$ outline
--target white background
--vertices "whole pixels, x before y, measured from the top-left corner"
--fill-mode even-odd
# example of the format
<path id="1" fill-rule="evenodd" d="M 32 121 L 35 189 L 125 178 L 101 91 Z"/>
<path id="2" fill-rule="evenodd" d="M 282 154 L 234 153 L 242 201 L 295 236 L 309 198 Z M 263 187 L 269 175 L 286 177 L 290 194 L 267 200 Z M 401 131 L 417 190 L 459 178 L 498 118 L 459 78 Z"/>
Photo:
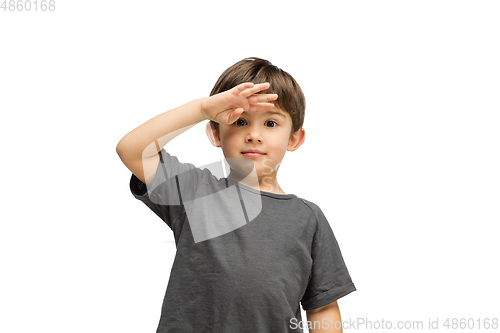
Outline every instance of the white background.
<path id="1" fill-rule="evenodd" d="M 56 11 L 0 11 L 0 77 L 2 209 L 0 237 L 1 263 L 1 332 L 95 332 L 155 332 L 175 250 L 171 229 L 128 191 L 131 174 L 116 154 L 115 146 L 125 134 L 156 115 L 200 97 L 208 96 L 217 78 L 227 67 L 248 56 L 264 57 L 294 76 L 306 95 L 305 143 L 295 152 L 288 153 L 280 169 L 279 182 L 283 190 L 319 204 L 333 228 L 357 290 L 339 301 L 343 320 L 423 321 L 427 329 L 428 319 L 465 318 L 500 318 L 498 261 L 500 209 L 500 114 L 500 43 L 500 4 L 496 1 L 260 1 L 56 1 Z M 197 165 L 221 159 L 221 150 L 210 145 L 202 122 L 169 143 L 169 151 L 183 161 Z"/>

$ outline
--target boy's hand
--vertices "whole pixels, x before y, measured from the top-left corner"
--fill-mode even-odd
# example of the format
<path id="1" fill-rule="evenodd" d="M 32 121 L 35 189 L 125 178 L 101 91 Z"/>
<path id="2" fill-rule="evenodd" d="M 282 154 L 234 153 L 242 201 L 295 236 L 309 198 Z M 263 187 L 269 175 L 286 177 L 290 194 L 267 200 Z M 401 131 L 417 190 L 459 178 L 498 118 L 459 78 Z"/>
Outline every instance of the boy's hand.
<path id="1" fill-rule="evenodd" d="M 273 108 L 274 104 L 266 102 L 278 99 L 278 94 L 256 94 L 260 91 L 266 90 L 270 87 L 269 83 L 256 84 L 249 82 L 235 86 L 231 89 L 203 99 L 200 110 L 204 118 L 213 121 L 224 124 L 233 124 L 240 116 L 244 112 L 265 111 Z"/>

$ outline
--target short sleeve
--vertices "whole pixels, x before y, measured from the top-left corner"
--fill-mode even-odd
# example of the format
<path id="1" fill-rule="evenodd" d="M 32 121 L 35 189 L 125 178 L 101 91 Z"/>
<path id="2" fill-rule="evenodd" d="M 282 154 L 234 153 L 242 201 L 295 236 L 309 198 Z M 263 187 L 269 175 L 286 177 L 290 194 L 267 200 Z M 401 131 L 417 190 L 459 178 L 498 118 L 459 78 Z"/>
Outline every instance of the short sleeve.
<path id="1" fill-rule="evenodd" d="M 349 273 L 343 258 L 338 244 L 331 227 L 321 210 L 317 207 L 315 210 L 317 221 L 317 227 L 313 239 L 311 254 L 313 261 L 312 270 L 307 288 L 301 300 L 301 303 L 304 310 L 311 310 L 329 304 L 350 293 L 356 290 Z"/>
<path id="2" fill-rule="evenodd" d="M 208 169 L 201 169 L 189 163 L 183 163 L 179 162 L 178 158 L 169 154 L 163 149 L 160 150 L 161 155 L 153 182 L 148 188 L 141 180 L 139 180 L 133 173 L 130 180 L 130 189 L 135 198 L 141 201 L 148 207 L 172 229 L 174 223 L 181 215 L 185 213 L 183 202 L 191 200 L 195 195 L 197 189 L 201 184 L 209 182 L 214 177 Z"/>

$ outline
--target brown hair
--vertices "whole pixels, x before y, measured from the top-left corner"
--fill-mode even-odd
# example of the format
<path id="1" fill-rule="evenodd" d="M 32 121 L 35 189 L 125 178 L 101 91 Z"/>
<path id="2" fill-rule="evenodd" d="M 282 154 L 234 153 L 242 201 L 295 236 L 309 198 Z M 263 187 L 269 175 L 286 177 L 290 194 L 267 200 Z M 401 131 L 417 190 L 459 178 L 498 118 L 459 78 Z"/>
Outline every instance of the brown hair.
<path id="1" fill-rule="evenodd" d="M 305 111 L 305 97 L 299 85 L 291 75 L 277 67 L 267 60 L 255 57 L 249 57 L 238 62 L 227 69 L 220 76 L 212 90 L 210 96 L 226 91 L 242 83 L 249 82 L 256 84 L 270 82 L 270 88 L 259 93 L 271 94 L 275 93 L 278 94 L 278 99 L 271 102 L 278 108 L 290 114 L 292 121 L 292 134 L 302 127 L 304 121 Z M 219 125 L 216 121 L 211 121 L 214 125 L 215 129 L 219 130 Z"/>

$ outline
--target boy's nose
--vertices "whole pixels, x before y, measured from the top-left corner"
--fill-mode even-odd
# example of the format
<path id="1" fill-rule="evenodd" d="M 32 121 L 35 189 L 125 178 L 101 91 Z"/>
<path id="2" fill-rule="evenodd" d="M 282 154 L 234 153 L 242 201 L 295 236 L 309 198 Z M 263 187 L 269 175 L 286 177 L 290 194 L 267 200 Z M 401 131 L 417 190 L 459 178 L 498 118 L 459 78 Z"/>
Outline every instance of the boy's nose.
<path id="1" fill-rule="evenodd" d="M 260 131 L 253 127 L 250 127 L 245 139 L 246 142 L 262 142 L 262 137 Z"/>

